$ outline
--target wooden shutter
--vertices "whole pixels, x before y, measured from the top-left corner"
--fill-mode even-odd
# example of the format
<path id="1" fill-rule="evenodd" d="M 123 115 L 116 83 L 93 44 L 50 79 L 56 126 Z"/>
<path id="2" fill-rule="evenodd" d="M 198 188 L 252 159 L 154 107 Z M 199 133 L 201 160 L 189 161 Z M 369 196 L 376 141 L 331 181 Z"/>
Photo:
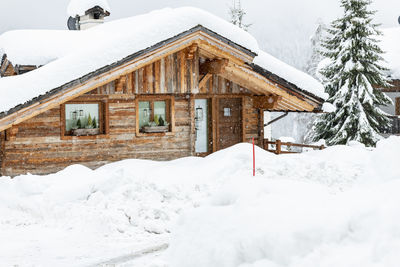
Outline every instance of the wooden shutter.
<path id="1" fill-rule="evenodd" d="M 396 115 L 400 115 L 400 97 L 397 97 L 395 103 L 395 113 Z"/>

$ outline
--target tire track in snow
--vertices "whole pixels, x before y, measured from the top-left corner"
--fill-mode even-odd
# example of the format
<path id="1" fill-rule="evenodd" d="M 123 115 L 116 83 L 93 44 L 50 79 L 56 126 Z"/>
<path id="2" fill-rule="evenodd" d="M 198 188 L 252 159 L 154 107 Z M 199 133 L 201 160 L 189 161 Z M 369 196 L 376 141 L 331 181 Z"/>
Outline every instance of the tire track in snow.
<path id="1" fill-rule="evenodd" d="M 110 266 L 115 266 L 119 264 L 121 264 L 146 256 L 159 252 L 166 250 L 169 246 L 169 245 L 165 243 L 160 245 L 151 247 L 138 251 L 125 255 L 121 256 L 102 262 L 95 264 L 87 266 L 89 267 Z"/>

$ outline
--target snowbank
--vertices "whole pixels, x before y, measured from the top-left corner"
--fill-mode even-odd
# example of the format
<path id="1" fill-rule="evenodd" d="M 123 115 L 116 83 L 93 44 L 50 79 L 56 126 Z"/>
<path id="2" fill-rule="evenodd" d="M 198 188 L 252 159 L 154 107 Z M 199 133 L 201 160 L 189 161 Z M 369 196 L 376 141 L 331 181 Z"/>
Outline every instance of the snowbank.
<path id="1" fill-rule="evenodd" d="M 388 64 L 388 68 L 390 69 L 390 74 L 392 79 L 400 79 L 400 27 L 393 28 L 383 29 L 383 36 L 378 37 L 381 41 L 380 45 L 385 53 L 383 56 L 385 60 Z"/>
<path id="2" fill-rule="evenodd" d="M 309 92 L 325 100 L 329 95 L 325 93 L 323 85 L 311 76 L 283 62 L 277 59 L 271 55 L 260 50 L 258 56 L 255 58 L 254 63 L 267 70 L 283 78 L 289 82 L 295 84 L 300 88 Z"/>
<path id="3" fill-rule="evenodd" d="M 321 152 L 313 152 L 299 156 L 287 157 L 278 162 L 273 160 L 268 163 L 285 174 L 278 179 L 263 177 L 239 179 L 234 179 L 213 196 L 208 204 L 199 208 L 185 212 L 174 230 L 168 257 L 170 266 L 214 267 L 292 267 L 313 266 L 326 267 L 331 266 L 352 267 L 357 266 L 370 267 L 396 267 L 400 261 L 400 208 L 398 204 L 400 200 L 400 170 L 393 154 L 400 149 L 400 137 L 379 142 L 377 150 L 369 152 L 360 147 L 333 147 Z M 353 177 L 356 181 L 353 187 L 332 191 L 330 187 L 323 185 L 324 178 L 320 176 L 317 183 L 310 183 L 308 179 L 324 174 L 331 178 L 351 177 L 350 173 L 326 174 L 327 169 L 332 171 L 341 165 L 348 163 L 348 169 L 358 168 Z M 307 173 L 306 180 L 289 180 L 291 176 L 290 167 L 297 171 L 299 178 Z M 303 168 L 296 164 L 295 159 L 311 168 Z"/>
<path id="4" fill-rule="evenodd" d="M 86 266 L 169 241 L 172 232 L 171 247 L 165 257 L 166 265 L 149 266 L 219 266 L 251 267 L 260 266 L 373 266 L 390 267 L 392 262 L 399 263 L 400 227 L 399 209 L 400 172 L 397 155 L 400 148 L 400 137 L 380 141 L 376 150 L 370 151 L 361 146 L 336 146 L 324 150 L 295 155 L 278 156 L 256 148 L 257 177 L 252 177 L 252 147 L 248 144 L 240 144 L 204 158 L 186 158 L 169 162 L 156 162 L 140 160 L 127 160 L 110 164 L 93 171 L 80 165 L 73 165 L 60 172 L 46 176 L 25 175 L 10 179 L 6 177 L 0 178 L 0 241 L 0 252 L 1 264 L 8 266 Z"/>
<path id="5" fill-rule="evenodd" d="M 86 11 L 96 6 L 98 6 L 102 8 L 106 11 L 111 12 L 111 10 L 107 0 L 71 0 L 68 6 L 67 10 L 67 14 L 72 17 L 74 17 L 77 15 L 82 16 L 83 14 L 84 16 Z"/>

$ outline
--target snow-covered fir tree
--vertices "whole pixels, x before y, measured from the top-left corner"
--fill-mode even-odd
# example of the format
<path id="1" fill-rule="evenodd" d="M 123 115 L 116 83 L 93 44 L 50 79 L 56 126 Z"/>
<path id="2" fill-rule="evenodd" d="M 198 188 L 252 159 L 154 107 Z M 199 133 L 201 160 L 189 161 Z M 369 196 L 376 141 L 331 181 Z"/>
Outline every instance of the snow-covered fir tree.
<path id="1" fill-rule="evenodd" d="M 381 56 L 382 52 L 375 37 L 381 34 L 377 29 L 377 24 L 372 23 L 375 12 L 368 9 L 372 0 L 341 0 L 341 4 L 344 9 L 343 17 L 334 21 L 328 31 L 330 37 L 323 42 L 324 51 L 323 55 L 329 59 L 330 63 L 323 68 L 321 72 L 324 78 L 324 84 L 329 97 L 328 101 L 336 106 L 336 111 L 321 115 L 314 125 L 314 140 L 325 139 L 329 145 L 340 144 L 346 144 L 352 140 L 361 142 L 368 146 L 374 146 L 380 138 L 379 131 L 388 127 L 390 123 L 389 117 L 378 106 L 390 104 L 391 100 L 377 88 L 388 87 L 388 82 L 384 74 L 385 68 L 380 65 L 383 60 Z"/>
<path id="2" fill-rule="evenodd" d="M 242 7 L 241 6 L 241 1 L 239 0 L 234 0 L 233 3 L 233 7 L 231 7 L 229 11 L 231 23 L 238 26 L 246 31 L 247 31 L 251 24 L 244 24 L 243 20 L 246 13 Z"/>
<path id="3" fill-rule="evenodd" d="M 320 51 L 322 50 L 321 46 L 325 33 L 326 29 L 326 25 L 320 17 L 317 22 L 316 29 L 313 36 L 311 38 L 311 49 L 312 47 L 311 56 L 307 63 L 306 72 L 312 76 L 318 79 L 317 71 L 318 65 L 323 59 L 324 58 Z"/>

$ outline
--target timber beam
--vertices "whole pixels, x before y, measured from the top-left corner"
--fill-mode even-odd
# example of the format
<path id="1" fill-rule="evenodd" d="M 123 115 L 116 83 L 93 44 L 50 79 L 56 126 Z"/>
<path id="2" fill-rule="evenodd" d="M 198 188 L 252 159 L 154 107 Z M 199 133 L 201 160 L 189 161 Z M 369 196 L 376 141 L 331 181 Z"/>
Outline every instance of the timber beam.
<path id="1" fill-rule="evenodd" d="M 307 102 L 305 98 L 299 95 L 290 94 L 283 88 L 248 68 L 244 65 L 238 65 L 226 59 L 215 59 L 217 60 L 208 61 L 200 65 L 200 72 L 203 74 L 210 73 L 218 75 L 254 92 L 261 95 L 271 95 L 280 96 L 280 98 L 275 100 L 272 109 L 276 109 L 278 103 L 280 107 L 284 101 L 287 105 L 287 109 L 291 111 L 313 111 L 317 106 Z"/>
<path id="2" fill-rule="evenodd" d="M 272 95 L 268 95 L 270 96 L 253 96 L 253 107 L 258 109 L 273 110 L 277 108 L 279 103 L 282 99 L 282 96 Z"/>
<path id="3" fill-rule="evenodd" d="M 200 73 L 203 74 L 221 74 L 224 70 L 224 68 L 228 65 L 229 61 L 226 59 L 217 59 L 215 60 L 207 61 L 204 63 L 200 65 Z"/>

